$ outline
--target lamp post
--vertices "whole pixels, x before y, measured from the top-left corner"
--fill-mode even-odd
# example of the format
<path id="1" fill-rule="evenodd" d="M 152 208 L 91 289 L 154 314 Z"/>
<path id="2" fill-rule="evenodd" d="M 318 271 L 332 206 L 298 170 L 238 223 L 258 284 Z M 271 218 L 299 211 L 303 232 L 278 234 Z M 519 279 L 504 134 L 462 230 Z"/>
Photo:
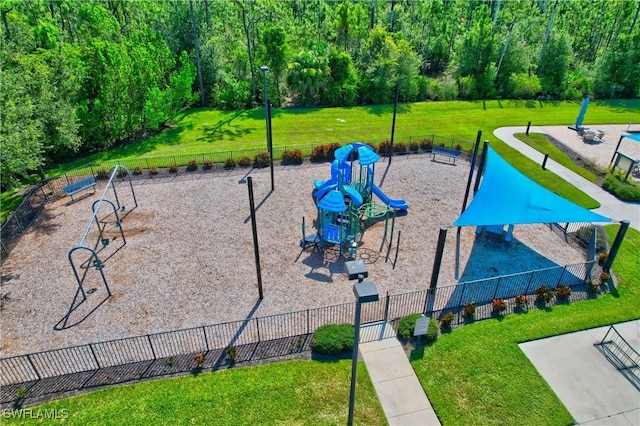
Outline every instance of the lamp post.
<path id="1" fill-rule="evenodd" d="M 265 102 L 265 118 L 266 126 L 267 148 L 267 152 L 271 152 L 270 145 L 269 147 L 270 141 L 269 114 L 268 102 L 267 85 L 266 73 L 268 70 L 268 66 L 264 65 L 260 68 L 263 75 L 263 94 Z"/>
<path id="2" fill-rule="evenodd" d="M 270 164 L 271 186 L 271 190 L 274 191 L 274 181 L 273 158 L 272 136 L 271 133 L 271 109 L 270 109 L 267 91 L 267 85 L 266 72 L 268 71 L 268 67 L 264 65 L 260 68 L 263 74 L 263 87 L 265 103 L 266 136 L 267 140 L 267 151 L 270 157 Z"/>
<path id="3" fill-rule="evenodd" d="M 350 280 L 358 279 L 358 284 L 353 285 L 353 291 L 356 298 L 356 304 L 354 326 L 354 339 L 352 359 L 352 368 L 349 407 L 348 421 L 347 426 L 353 426 L 353 419 L 355 399 L 355 388 L 357 372 L 358 350 L 360 331 L 361 304 L 365 303 L 374 302 L 379 300 L 379 295 L 374 283 L 370 282 L 363 282 L 364 278 L 368 277 L 368 272 L 364 263 L 362 260 L 345 262 L 345 270 Z"/>

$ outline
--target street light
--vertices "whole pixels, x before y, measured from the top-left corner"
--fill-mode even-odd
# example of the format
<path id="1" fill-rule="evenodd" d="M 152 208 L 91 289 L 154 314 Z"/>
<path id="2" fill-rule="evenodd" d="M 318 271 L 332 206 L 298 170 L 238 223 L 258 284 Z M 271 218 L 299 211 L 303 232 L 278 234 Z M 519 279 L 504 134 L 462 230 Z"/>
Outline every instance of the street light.
<path id="1" fill-rule="evenodd" d="M 353 419 L 355 399 L 355 388 L 357 372 L 358 350 L 360 331 L 361 304 L 364 303 L 374 302 L 379 300 L 379 294 L 373 282 L 363 282 L 364 278 L 368 277 L 368 272 L 364 263 L 362 260 L 345 262 L 345 270 L 350 280 L 358 279 L 358 284 L 353 285 L 353 291 L 356 298 L 356 304 L 354 326 L 354 339 L 352 359 L 352 367 L 348 422 L 348 426 L 353 426 Z"/>
<path id="2" fill-rule="evenodd" d="M 266 72 L 268 71 L 268 67 L 264 65 L 260 68 L 263 74 L 263 87 L 265 103 L 265 116 L 266 126 L 267 148 L 270 158 L 271 191 L 275 191 L 274 179 L 273 156 L 272 140 L 271 129 L 271 115 L 267 91 L 267 85 Z"/>
<path id="3" fill-rule="evenodd" d="M 267 82 L 266 73 L 269 69 L 267 65 L 263 65 L 260 69 L 261 69 L 263 76 L 263 94 L 265 102 L 265 118 L 266 126 L 267 148 L 268 152 L 271 153 L 270 141 L 271 141 L 270 135 L 269 120 L 268 94 L 267 93 Z"/>

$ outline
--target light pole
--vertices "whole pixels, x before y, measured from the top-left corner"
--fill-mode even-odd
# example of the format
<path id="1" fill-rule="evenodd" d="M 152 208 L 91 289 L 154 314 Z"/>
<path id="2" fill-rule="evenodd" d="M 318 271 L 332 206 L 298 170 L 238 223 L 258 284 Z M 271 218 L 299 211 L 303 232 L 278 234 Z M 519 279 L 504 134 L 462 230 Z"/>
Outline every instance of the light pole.
<path id="1" fill-rule="evenodd" d="M 267 150 L 269 153 L 271 152 L 270 141 L 269 114 L 268 102 L 267 85 L 266 73 L 268 70 L 268 66 L 264 65 L 260 68 L 263 75 L 263 94 L 265 102 L 265 114 L 266 130 L 267 146 Z"/>
<path id="2" fill-rule="evenodd" d="M 264 65 L 260 68 L 263 74 L 263 87 L 265 103 L 266 136 L 267 140 L 267 151 L 270 157 L 271 190 L 274 191 L 274 181 L 273 158 L 272 138 L 271 131 L 271 111 L 270 109 L 267 91 L 267 85 L 266 72 L 268 71 L 268 67 Z"/>
<path id="3" fill-rule="evenodd" d="M 345 270 L 350 280 L 358 279 L 358 284 L 353 285 L 353 291 L 356 298 L 356 304 L 354 326 L 354 339 L 352 359 L 352 368 L 349 407 L 348 421 L 347 426 L 353 426 L 353 419 L 355 399 L 355 388 L 357 373 L 358 349 L 360 330 L 360 325 L 361 307 L 362 303 L 374 302 L 379 300 L 379 295 L 374 283 L 370 282 L 363 282 L 364 278 L 368 277 L 368 272 L 364 263 L 362 260 L 345 262 Z"/>

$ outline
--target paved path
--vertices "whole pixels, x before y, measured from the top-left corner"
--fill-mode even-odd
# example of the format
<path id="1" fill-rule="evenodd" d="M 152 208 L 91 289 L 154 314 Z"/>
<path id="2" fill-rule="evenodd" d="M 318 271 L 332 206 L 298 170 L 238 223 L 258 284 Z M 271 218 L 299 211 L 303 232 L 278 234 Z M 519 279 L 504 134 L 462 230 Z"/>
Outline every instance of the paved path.
<path id="1" fill-rule="evenodd" d="M 640 390 L 634 382 L 624 376 L 622 372 L 618 371 L 594 345 L 600 342 L 610 327 L 607 326 L 523 343 L 519 346 L 562 402 L 579 425 L 640 425 Z M 614 325 L 624 339 L 634 348 L 640 348 L 640 320 L 636 320 Z"/>
<path id="2" fill-rule="evenodd" d="M 640 204 L 620 201 L 615 197 L 601 188 L 552 160 L 548 159 L 546 168 L 561 177 L 599 202 L 602 206 L 594 211 L 602 215 L 609 217 L 614 221 L 629 220 L 632 228 L 640 231 Z M 514 133 L 522 133 L 526 132 L 526 126 L 520 127 L 505 127 L 494 130 L 494 135 L 510 146 L 517 150 L 539 164 L 542 164 L 544 155 L 513 136 Z M 534 126 L 530 128 L 530 132 L 539 133 L 546 133 L 543 129 Z"/>
<path id="3" fill-rule="evenodd" d="M 400 343 L 396 337 L 396 332 L 390 324 L 379 323 L 362 326 L 359 350 L 361 356 L 364 361 L 385 414 L 390 425 L 406 426 L 415 425 L 425 426 L 441 425 Z"/>

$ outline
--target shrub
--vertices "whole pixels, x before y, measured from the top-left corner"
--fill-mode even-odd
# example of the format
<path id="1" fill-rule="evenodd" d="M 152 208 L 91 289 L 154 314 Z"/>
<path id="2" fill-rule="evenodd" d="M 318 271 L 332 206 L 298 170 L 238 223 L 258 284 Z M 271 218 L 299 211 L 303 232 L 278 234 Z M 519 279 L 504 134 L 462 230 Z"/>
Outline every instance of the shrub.
<path id="1" fill-rule="evenodd" d="M 213 164 L 212 160 L 208 159 L 205 159 L 203 165 L 203 170 L 208 170 L 212 169 L 213 165 Z"/>
<path id="2" fill-rule="evenodd" d="M 600 283 L 601 284 L 607 284 L 608 282 L 611 278 L 610 274 L 606 272 L 602 272 L 599 277 Z"/>
<path id="3" fill-rule="evenodd" d="M 592 281 L 590 280 L 588 284 L 588 292 L 593 294 L 597 294 L 600 290 L 600 284 Z"/>
<path id="4" fill-rule="evenodd" d="M 200 368 L 204 365 L 205 359 L 205 354 L 203 353 L 196 353 L 194 356 L 194 361 L 196 362 L 196 366 L 199 368 Z"/>
<path id="5" fill-rule="evenodd" d="M 455 315 L 451 312 L 447 312 L 441 317 L 440 321 L 441 327 L 451 327 L 451 325 L 455 319 Z"/>
<path id="6" fill-rule="evenodd" d="M 338 354 L 343 351 L 353 349 L 354 331 L 354 327 L 350 324 L 327 324 L 320 327 L 314 332 L 311 346 L 313 351 L 324 354 Z"/>
<path id="7" fill-rule="evenodd" d="M 631 201 L 636 202 L 640 201 L 640 185 L 630 183 L 622 180 L 625 177 L 618 174 L 608 173 L 605 177 L 602 184 L 603 189 L 611 193 L 618 198 L 624 201 Z"/>
<path id="8" fill-rule="evenodd" d="M 536 302 L 541 303 L 548 303 L 554 296 L 554 291 L 546 286 L 540 286 L 535 290 L 536 298 Z"/>
<path id="9" fill-rule="evenodd" d="M 321 162 L 326 161 L 324 149 L 322 145 L 318 146 L 315 146 L 312 150 L 310 157 L 310 161 L 315 162 Z"/>
<path id="10" fill-rule="evenodd" d="M 198 167 L 197 162 L 196 160 L 189 160 L 188 164 L 186 168 L 187 171 L 196 171 Z"/>
<path id="11" fill-rule="evenodd" d="M 134 167 L 132 172 L 134 176 L 135 175 L 141 175 L 142 173 L 142 168 L 139 166 L 135 166 L 137 167 Z"/>
<path id="12" fill-rule="evenodd" d="M 395 143 L 393 148 L 393 152 L 397 154 L 406 154 L 407 150 L 407 147 L 405 143 L 403 142 L 399 142 Z"/>
<path id="13" fill-rule="evenodd" d="M 282 162 L 285 164 L 302 164 L 303 160 L 303 155 L 301 150 L 297 149 L 293 150 L 287 150 L 283 152 L 282 157 Z"/>
<path id="14" fill-rule="evenodd" d="M 230 157 L 226 159 L 224 163 L 224 168 L 229 169 L 235 168 L 236 166 L 236 162 L 234 158 Z"/>
<path id="15" fill-rule="evenodd" d="M 420 147 L 418 142 L 412 141 L 409 145 L 409 151 L 413 153 L 417 153 L 419 151 Z"/>
<path id="16" fill-rule="evenodd" d="M 494 299 L 492 302 L 492 308 L 494 312 L 498 312 L 499 313 L 505 311 L 507 308 L 507 303 L 505 299 Z"/>
<path id="17" fill-rule="evenodd" d="M 600 252 L 598 253 L 597 254 L 597 260 L 598 264 L 603 265 L 606 261 L 608 257 L 608 254 L 605 252 Z"/>
<path id="18" fill-rule="evenodd" d="M 238 160 L 238 165 L 241 167 L 248 167 L 252 165 L 252 161 L 250 157 L 246 156 L 245 156 Z"/>
<path id="19" fill-rule="evenodd" d="M 476 306 L 475 302 L 471 301 L 468 301 L 463 307 L 463 314 L 465 318 L 470 319 L 475 318 Z"/>
<path id="20" fill-rule="evenodd" d="M 253 162 L 253 166 L 257 168 L 265 167 L 269 165 L 270 161 L 270 157 L 269 153 L 265 152 L 259 152 L 259 153 L 255 155 Z"/>
<path id="21" fill-rule="evenodd" d="M 177 173 L 178 171 L 178 167 L 176 163 L 172 163 L 174 164 L 170 165 L 169 170 L 170 173 Z"/>
<path id="22" fill-rule="evenodd" d="M 154 175 L 158 174 L 158 167 L 156 166 L 151 166 L 149 169 L 149 173 L 150 175 Z"/>
<path id="23" fill-rule="evenodd" d="M 335 151 L 340 148 L 340 144 L 338 143 L 332 143 L 328 145 L 327 144 L 324 148 L 325 152 L 325 158 L 326 160 L 333 161 L 335 156 Z"/>
<path id="24" fill-rule="evenodd" d="M 418 313 L 408 315 L 401 318 L 398 324 L 398 333 L 402 338 L 407 339 L 411 339 L 414 331 L 416 322 L 423 314 Z"/>
<path id="25" fill-rule="evenodd" d="M 569 297 L 570 296 L 572 291 L 571 287 L 570 287 L 566 285 L 557 285 L 555 289 L 555 294 L 558 299 L 567 301 Z"/>
<path id="26" fill-rule="evenodd" d="M 96 173 L 96 179 L 99 180 L 105 180 L 109 178 L 109 174 L 107 169 L 105 168 L 99 168 Z"/>
<path id="27" fill-rule="evenodd" d="M 515 299 L 516 306 L 519 308 L 523 308 L 529 304 L 529 297 L 525 295 L 521 294 L 519 295 L 517 295 Z"/>
<path id="28" fill-rule="evenodd" d="M 370 147 L 374 152 L 378 152 L 378 148 L 375 143 L 369 142 L 367 142 L 366 145 Z"/>
<path id="29" fill-rule="evenodd" d="M 225 348 L 225 352 L 230 362 L 235 363 L 237 358 L 237 350 L 235 346 L 232 346 Z"/>
<path id="30" fill-rule="evenodd" d="M 118 171 L 117 176 L 120 178 L 124 178 L 128 175 L 128 171 L 126 169 L 122 168 L 118 168 Z"/>
<path id="31" fill-rule="evenodd" d="M 455 146 L 455 150 L 460 151 L 462 152 L 463 150 L 463 148 L 461 144 L 456 144 Z"/>
<path id="32" fill-rule="evenodd" d="M 434 318 L 430 318 L 428 329 L 426 336 L 426 341 L 428 342 L 432 342 L 436 340 L 437 340 L 439 330 L 438 323 Z"/>
<path id="33" fill-rule="evenodd" d="M 378 153 L 383 156 L 389 156 L 391 153 L 391 142 L 388 140 L 384 140 L 379 144 L 379 148 Z"/>
<path id="34" fill-rule="evenodd" d="M 431 151 L 433 146 L 432 140 L 428 138 L 424 138 L 420 143 L 420 148 L 426 151 Z"/>

